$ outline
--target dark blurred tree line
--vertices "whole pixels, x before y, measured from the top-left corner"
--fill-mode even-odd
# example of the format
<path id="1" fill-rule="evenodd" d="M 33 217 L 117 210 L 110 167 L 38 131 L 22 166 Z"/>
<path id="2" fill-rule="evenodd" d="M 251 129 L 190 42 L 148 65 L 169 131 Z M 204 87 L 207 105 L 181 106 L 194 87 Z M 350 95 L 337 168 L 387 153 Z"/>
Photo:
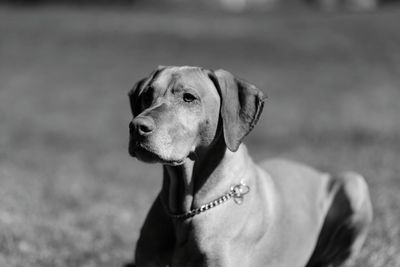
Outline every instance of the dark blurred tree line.
<path id="1" fill-rule="evenodd" d="M 272 9 L 278 7 L 296 6 L 306 4 L 314 6 L 327 10 L 338 10 L 342 9 L 359 11 L 368 10 L 372 10 L 383 4 L 394 3 L 400 3 L 400 0 L 191 0 L 193 1 L 187 0 L 0 0 L 0 2 L 21 5 L 33 5 L 59 3 L 77 5 L 84 5 L 88 4 L 93 5 L 137 5 L 135 4 L 146 5 L 184 5 L 188 6 L 193 5 L 197 6 L 202 5 L 206 7 L 216 8 L 220 8 L 231 11 L 237 11 L 239 12 L 248 9 Z"/>
<path id="2" fill-rule="evenodd" d="M 0 0 L 0 2 L 4 2 L 13 4 L 30 5 L 43 4 L 60 3 L 64 3 L 76 5 L 83 4 L 107 4 L 120 5 L 133 4 L 136 2 L 140 2 L 136 0 Z"/>

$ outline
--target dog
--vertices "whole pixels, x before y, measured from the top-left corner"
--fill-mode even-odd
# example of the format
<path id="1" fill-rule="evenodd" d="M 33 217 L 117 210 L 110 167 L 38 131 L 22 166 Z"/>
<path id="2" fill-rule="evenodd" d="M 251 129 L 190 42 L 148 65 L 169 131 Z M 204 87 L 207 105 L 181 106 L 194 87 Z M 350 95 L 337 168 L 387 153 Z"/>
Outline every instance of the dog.
<path id="1" fill-rule="evenodd" d="M 163 181 L 161 190 L 154 202 L 144 222 L 136 248 L 133 266 L 141 267 L 170 266 L 222 266 L 319 267 L 338 266 L 352 259 L 359 251 L 366 237 L 372 218 L 372 211 L 368 187 L 363 177 L 357 173 L 347 172 L 336 175 L 325 173 L 299 163 L 281 159 L 267 160 L 255 165 L 242 141 L 257 123 L 263 109 L 264 101 L 263 93 L 253 85 L 224 70 L 213 71 L 199 67 L 183 66 L 160 66 L 147 77 L 137 82 L 129 93 L 130 104 L 133 117 L 130 126 L 129 154 L 146 163 L 161 163 L 163 167 Z"/>

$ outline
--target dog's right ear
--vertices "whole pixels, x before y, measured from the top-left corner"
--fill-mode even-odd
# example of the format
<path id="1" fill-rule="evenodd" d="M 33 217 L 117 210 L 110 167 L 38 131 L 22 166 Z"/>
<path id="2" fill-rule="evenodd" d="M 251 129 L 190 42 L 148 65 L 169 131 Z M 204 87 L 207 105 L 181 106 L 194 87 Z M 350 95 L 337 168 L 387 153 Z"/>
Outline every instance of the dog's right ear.
<path id="1" fill-rule="evenodd" d="M 147 81 L 148 77 L 146 77 L 136 82 L 132 89 L 128 92 L 129 102 L 130 100 L 130 106 L 133 117 L 135 117 L 139 114 L 139 110 L 138 103 L 139 95 L 143 88 L 146 81 Z"/>
<path id="2" fill-rule="evenodd" d="M 160 65 L 147 77 L 142 79 L 135 83 L 135 84 L 132 89 L 128 92 L 128 96 L 129 96 L 131 110 L 133 117 L 135 117 L 140 114 L 139 101 L 139 97 L 141 93 L 146 86 L 148 84 L 163 70 L 167 67 L 165 66 Z"/>

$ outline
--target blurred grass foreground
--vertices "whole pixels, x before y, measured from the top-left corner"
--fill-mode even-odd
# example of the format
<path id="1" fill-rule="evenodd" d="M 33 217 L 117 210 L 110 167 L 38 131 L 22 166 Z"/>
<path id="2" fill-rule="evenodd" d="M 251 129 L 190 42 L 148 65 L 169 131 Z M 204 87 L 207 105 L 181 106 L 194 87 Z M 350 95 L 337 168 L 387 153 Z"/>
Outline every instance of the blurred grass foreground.
<path id="1" fill-rule="evenodd" d="M 327 170 L 355 170 L 365 175 L 370 186 L 376 219 L 356 267 L 400 267 L 400 134 L 400 52 L 399 9 L 384 9 L 377 12 L 356 14 L 301 12 L 257 14 L 213 14 L 204 12 L 190 13 L 172 9 L 155 11 L 121 8 L 114 9 L 57 7 L 20 8 L 0 6 L 0 265 L 9 267 L 118 266 L 132 257 L 139 229 L 146 213 L 161 184 L 160 166 L 145 165 L 129 157 L 127 151 L 129 112 L 127 92 L 136 80 L 147 75 L 156 65 L 199 65 L 211 68 L 225 68 L 254 83 L 269 95 L 261 120 L 246 141 L 255 159 L 280 156 L 295 159 Z"/>

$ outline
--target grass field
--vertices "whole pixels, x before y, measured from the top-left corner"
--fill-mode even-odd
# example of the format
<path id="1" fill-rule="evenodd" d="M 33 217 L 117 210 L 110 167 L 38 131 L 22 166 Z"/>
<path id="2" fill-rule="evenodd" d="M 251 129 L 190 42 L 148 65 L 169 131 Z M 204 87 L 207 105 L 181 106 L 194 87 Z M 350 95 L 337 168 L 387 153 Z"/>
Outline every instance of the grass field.
<path id="1" fill-rule="evenodd" d="M 132 257 L 139 229 L 146 213 L 161 184 L 160 166 L 142 164 L 129 157 L 127 151 L 129 112 L 127 92 L 136 80 L 146 75 L 157 65 L 200 65 L 212 68 L 225 68 L 254 83 L 269 95 L 261 120 L 246 142 L 255 159 L 279 156 L 298 160 L 326 170 L 355 170 L 364 174 L 370 186 L 375 214 L 375 219 L 366 245 L 356 266 L 379 267 L 400 267 L 400 10 L 386 10 L 370 14 L 318 14 L 311 12 L 238 16 L 202 14 L 191 15 L 180 12 L 157 12 L 126 10 L 47 8 L 19 9 L 0 7 L 0 267 L 119 266 Z"/>

